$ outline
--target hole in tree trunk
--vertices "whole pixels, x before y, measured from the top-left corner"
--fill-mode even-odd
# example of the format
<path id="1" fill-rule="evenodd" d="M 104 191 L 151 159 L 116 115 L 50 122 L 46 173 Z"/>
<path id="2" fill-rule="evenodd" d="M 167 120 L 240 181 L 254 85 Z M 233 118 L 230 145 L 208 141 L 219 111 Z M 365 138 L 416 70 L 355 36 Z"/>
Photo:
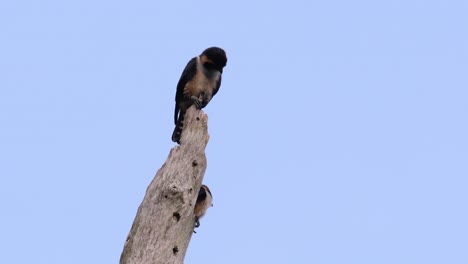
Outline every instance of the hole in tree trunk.
<path id="1" fill-rule="evenodd" d="M 173 214 L 173 218 L 178 222 L 179 221 L 181 217 L 179 213 L 178 212 L 174 212 Z"/>

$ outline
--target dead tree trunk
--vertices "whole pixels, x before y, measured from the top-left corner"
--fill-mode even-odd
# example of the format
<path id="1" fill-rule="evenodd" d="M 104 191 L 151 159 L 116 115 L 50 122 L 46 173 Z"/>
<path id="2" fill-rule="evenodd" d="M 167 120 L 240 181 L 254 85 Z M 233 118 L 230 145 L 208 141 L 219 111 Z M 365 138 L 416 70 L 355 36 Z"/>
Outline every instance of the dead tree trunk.
<path id="1" fill-rule="evenodd" d="M 195 218 L 193 212 L 196 199 L 203 179 L 207 164 L 205 153 L 205 148 L 209 139 L 207 128 L 207 115 L 191 106 L 185 116 L 184 129 L 181 136 L 181 144 L 172 148 L 166 161 L 158 171 L 148 187 L 143 200 L 139 207 L 131 229 L 124 246 L 120 260 L 120 264 L 180 264 L 184 262 L 184 257 L 193 232 Z"/>

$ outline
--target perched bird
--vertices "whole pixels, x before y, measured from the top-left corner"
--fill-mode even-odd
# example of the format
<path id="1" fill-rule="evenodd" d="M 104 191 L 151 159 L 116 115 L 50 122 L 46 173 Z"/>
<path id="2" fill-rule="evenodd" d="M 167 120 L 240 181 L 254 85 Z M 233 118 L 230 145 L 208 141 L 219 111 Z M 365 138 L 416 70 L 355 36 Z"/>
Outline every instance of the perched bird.
<path id="1" fill-rule="evenodd" d="M 202 185 L 199 191 L 194 210 L 195 218 L 195 228 L 198 228 L 200 225 L 200 221 L 199 223 L 200 218 L 204 215 L 209 207 L 212 206 L 212 195 L 209 189 L 206 185 Z"/>
<path id="2" fill-rule="evenodd" d="M 180 139 L 183 127 L 184 117 L 186 110 L 194 103 L 198 110 L 204 108 L 218 91 L 221 84 L 221 77 L 223 70 L 227 62 L 226 52 L 222 49 L 217 47 L 210 47 L 203 51 L 202 54 L 191 59 L 186 66 L 181 76 L 177 85 L 177 89 L 175 99 L 175 104 L 174 121 L 176 126 L 172 135 L 172 140 L 180 144 Z"/>

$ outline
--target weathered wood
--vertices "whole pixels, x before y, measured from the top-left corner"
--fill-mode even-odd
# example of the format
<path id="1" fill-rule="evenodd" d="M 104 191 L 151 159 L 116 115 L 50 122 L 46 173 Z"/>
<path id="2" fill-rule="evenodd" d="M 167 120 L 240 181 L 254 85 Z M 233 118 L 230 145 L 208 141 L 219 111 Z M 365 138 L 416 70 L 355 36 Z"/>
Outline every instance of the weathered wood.
<path id="1" fill-rule="evenodd" d="M 144 198 L 139 208 L 131 229 L 124 246 L 119 264 L 179 264 L 183 263 L 186 251 L 193 232 L 195 218 L 193 212 L 196 199 L 203 179 L 207 164 L 205 149 L 209 139 L 207 128 L 207 115 L 202 111 L 192 107 L 186 112 L 183 132 L 181 136 L 181 144 L 172 148 L 166 161 L 158 171 L 148 187 Z"/>

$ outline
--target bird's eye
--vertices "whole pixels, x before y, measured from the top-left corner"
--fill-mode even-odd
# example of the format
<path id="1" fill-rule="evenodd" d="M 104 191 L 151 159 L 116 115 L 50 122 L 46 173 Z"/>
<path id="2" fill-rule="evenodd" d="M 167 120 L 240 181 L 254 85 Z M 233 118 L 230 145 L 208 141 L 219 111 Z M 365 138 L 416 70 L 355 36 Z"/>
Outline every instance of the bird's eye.
<path id="1" fill-rule="evenodd" d="M 209 62 L 205 63 L 204 62 L 204 67 L 208 69 L 213 69 L 214 68 L 214 64 L 212 63 L 207 63 Z"/>

